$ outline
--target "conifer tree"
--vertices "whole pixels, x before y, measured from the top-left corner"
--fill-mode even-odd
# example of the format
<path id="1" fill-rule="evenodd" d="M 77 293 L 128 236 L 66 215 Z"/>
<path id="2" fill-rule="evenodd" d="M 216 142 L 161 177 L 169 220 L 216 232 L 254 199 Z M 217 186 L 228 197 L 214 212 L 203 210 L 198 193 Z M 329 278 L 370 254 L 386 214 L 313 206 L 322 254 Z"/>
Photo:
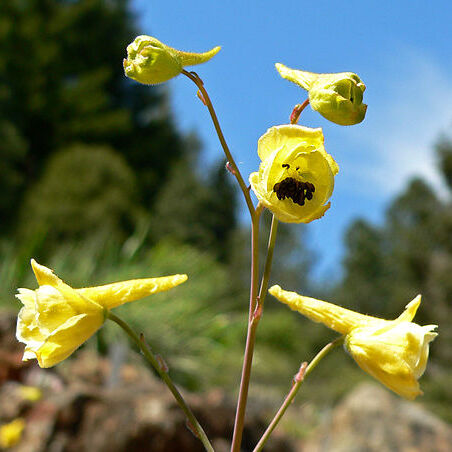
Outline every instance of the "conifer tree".
<path id="1" fill-rule="evenodd" d="M 50 0 L 9 0 L 0 2 L 0 130 L 2 134 L 1 152 L 2 166 L 9 176 L 0 178 L 0 188 L 3 200 L 0 205 L 3 231 L 14 226 L 18 207 L 25 192 L 39 177 L 49 156 L 75 143 L 107 145 L 121 153 L 137 175 L 140 201 L 147 206 L 151 205 L 173 162 L 179 159 L 184 152 L 182 139 L 172 123 L 167 106 L 166 93 L 159 88 L 143 86 L 125 79 L 122 66 L 126 46 L 138 33 L 129 10 L 129 0 L 82 0 L 72 1 Z"/>

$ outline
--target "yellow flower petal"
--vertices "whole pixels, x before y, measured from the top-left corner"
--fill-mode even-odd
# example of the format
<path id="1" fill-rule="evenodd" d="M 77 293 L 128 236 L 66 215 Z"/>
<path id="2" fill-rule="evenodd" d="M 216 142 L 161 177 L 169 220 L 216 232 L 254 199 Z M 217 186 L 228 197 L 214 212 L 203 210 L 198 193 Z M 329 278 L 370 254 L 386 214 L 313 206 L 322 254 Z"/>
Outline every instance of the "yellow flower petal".
<path id="1" fill-rule="evenodd" d="M 7 448 L 12 447 L 19 443 L 25 426 L 25 421 L 21 418 L 17 418 L 11 422 L 0 426 L 0 448 Z"/>
<path id="2" fill-rule="evenodd" d="M 402 322 L 402 321 L 406 321 L 410 322 L 414 318 L 418 308 L 419 308 L 421 301 L 421 295 L 419 295 L 413 299 L 410 303 L 408 303 L 404 311 L 396 320 Z"/>
<path id="3" fill-rule="evenodd" d="M 330 328 L 345 335 L 344 346 L 360 367 L 394 392 L 408 399 L 413 399 L 422 393 L 417 380 L 421 377 L 425 370 L 429 352 L 429 343 L 437 336 L 436 325 L 421 326 L 411 322 L 421 301 L 421 296 L 417 297 L 407 305 L 406 309 L 397 319 L 390 321 L 360 314 L 333 304 L 307 297 L 283 290 L 278 286 L 274 286 L 268 291 L 275 297 L 312 320 L 323 323 Z"/>
<path id="4" fill-rule="evenodd" d="M 411 322 L 385 321 L 386 325 L 382 327 L 377 325 L 364 327 L 353 330 L 346 336 L 344 345 L 346 349 L 362 369 L 371 375 L 397 394 L 409 399 L 413 399 L 422 393 L 417 380 L 421 377 L 425 370 L 429 352 L 429 344 L 438 334 L 433 332 L 435 325 L 421 326 Z"/>
<path id="5" fill-rule="evenodd" d="M 201 53 L 193 53 L 180 51 L 164 44 L 155 38 L 150 36 L 142 35 L 136 38 L 127 48 L 128 57 L 123 62 L 126 76 L 144 84 L 157 84 L 162 83 L 180 74 L 184 67 L 203 63 L 209 60 L 218 53 L 221 47 L 216 47 L 207 52 Z"/>
<path id="6" fill-rule="evenodd" d="M 275 285 L 270 288 L 268 292 L 280 301 L 288 305 L 291 309 L 299 312 L 314 322 L 320 322 L 337 332 L 341 334 L 347 334 L 354 328 L 375 320 L 375 318 L 352 311 L 334 304 L 308 297 L 297 294 L 297 293 L 284 290 L 279 285 Z"/>
<path id="7" fill-rule="evenodd" d="M 22 384 L 19 388 L 19 392 L 22 398 L 22 399 L 26 400 L 30 402 L 35 402 L 41 399 L 42 397 L 42 392 L 38 387 L 23 385 Z"/>
<path id="8" fill-rule="evenodd" d="M 82 344 L 96 332 L 102 325 L 104 321 L 104 316 L 95 317 L 85 314 L 81 314 L 76 316 L 71 317 L 63 324 L 49 334 L 39 348 L 33 350 L 39 363 L 40 367 L 45 368 L 51 367 L 66 359 Z"/>
<path id="9" fill-rule="evenodd" d="M 125 303 L 137 300 L 159 292 L 166 291 L 186 281 L 189 277 L 184 274 L 177 274 L 171 276 L 124 281 L 106 285 L 88 288 L 76 289 L 79 294 L 96 302 L 109 309 L 119 306 Z"/>
<path id="10" fill-rule="evenodd" d="M 366 113 L 367 105 L 362 103 L 363 99 L 363 94 L 366 87 L 355 73 L 348 72 L 329 74 L 317 74 L 305 71 L 291 69 L 277 62 L 275 66 L 282 77 L 297 84 L 308 91 L 310 104 L 313 109 L 318 112 L 327 119 L 339 125 L 352 125 L 362 122 Z"/>
<path id="11" fill-rule="evenodd" d="M 258 153 L 262 161 L 258 172 L 252 173 L 249 180 L 252 188 L 260 202 L 274 214 L 280 221 L 294 223 L 307 223 L 321 217 L 330 206 L 328 200 L 332 194 L 334 186 L 334 177 L 339 169 L 333 158 L 325 151 L 323 143 L 323 134 L 321 129 L 312 129 L 296 125 L 281 125 L 270 128 L 258 141 Z"/>
<path id="12" fill-rule="evenodd" d="M 101 327 L 105 321 L 107 310 L 127 302 L 136 300 L 157 292 L 169 289 L 187 280 L 187 275 L 175 275 L 166 277 L 142 279 L 120 282 L 103 286 L 80 289 L 74 289 L 65 283 L 50 270 L 32 260 L 32 267 L 40 286 L 35 290 L 19 288 L 17 297 L 24 305 L 20 311 L 18 317 L 16 336 L 18 340 L 26 344 L 23 360 L 36 359 L 41 367 L 50 367 L 64 360 L 69 356 Z"/>

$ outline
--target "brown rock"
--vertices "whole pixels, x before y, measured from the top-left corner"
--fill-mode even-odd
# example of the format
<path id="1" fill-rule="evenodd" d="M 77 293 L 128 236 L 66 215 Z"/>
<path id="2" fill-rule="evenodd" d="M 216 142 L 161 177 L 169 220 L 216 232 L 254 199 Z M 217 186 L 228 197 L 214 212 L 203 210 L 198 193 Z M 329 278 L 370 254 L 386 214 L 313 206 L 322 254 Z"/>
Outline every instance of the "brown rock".
<path id="1" fill-rule="evenodd" d="M 374 384 L 367 383 L 359 386 L 344 398 L 342 402 L 332 411 L 329 419 L 322 425 L 317 433 L 312 439 L 300 446 L 298 450 L 305 452 L 432 452 L 450 452 L 452 448 L 452 428 L 440 419 L 424 409 L 418 402 L 410 402 L 400 398 L 383 388 Z"/>

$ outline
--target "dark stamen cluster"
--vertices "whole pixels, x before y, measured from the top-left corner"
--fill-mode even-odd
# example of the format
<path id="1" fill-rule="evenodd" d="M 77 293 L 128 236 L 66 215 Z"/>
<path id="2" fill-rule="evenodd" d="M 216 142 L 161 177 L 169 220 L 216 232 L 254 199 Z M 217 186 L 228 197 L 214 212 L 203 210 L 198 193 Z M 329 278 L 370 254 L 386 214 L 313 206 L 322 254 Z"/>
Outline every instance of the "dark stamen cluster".
<path id="1" fill-rule="evenodd" d="M 286 198 L 290 198 L 293 202 L 302 206 L 305 204 L 305 199 L 311 200 L 315 191 L 315 187 L 312 183 L 300 181 L 292 177 L 288 177 L 280 182 L 274 185 L 273 190 L 276 194 L 279 200 L 283 200 Z"/>

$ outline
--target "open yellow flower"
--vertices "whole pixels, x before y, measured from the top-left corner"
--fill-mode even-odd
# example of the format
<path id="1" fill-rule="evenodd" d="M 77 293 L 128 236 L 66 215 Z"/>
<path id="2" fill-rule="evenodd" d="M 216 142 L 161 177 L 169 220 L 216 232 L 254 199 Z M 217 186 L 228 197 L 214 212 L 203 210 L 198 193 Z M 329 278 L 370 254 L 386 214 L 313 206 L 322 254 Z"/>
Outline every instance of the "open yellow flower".
<path id="1" fill-rule="evenodd" d="M 406 306 L 405 310 L 397 319 L 390 321 L 361 314 L 330 303 L 299 295 L 294 292 L 285 291 L 278 286 L 274 286 L 268 291 L 280 301 L 314 321 L 322 323 L 345 336 L 344 346 L 360 367 L 394 392 L 408 399 L 413 399 L 422 393 L 419 386 L 418 380 L 425 371 L 429 352 L 429 343 L 437 336 L 436 325 L 421 326 L 411 322 L 421 302 L 420 294 Z"/>
<path id="2" fill-rule="evenodd" d="M 6 449 L 14 446 L 19 443 L 25 426 L 25 421 L 21 418 L 16 418 L 16 419 L 4 425 L 0 426 L 0 447 Z"/>
<path id="3" fill-rule="evenodd" d="M 338 172 L 339 168 L 335 161 L 324 149 L 324 139 L 321 127 L 313 129 L 297 125 L 289 124 L 271 127 L 258 141 L 258 154 L 261 160 L 259 171 L 251 174 L 249 179 L 253 190 L 260 202 L 267 208 L 281 221 L 291 223 L 308 223 L 323 216 L 325 212 L 330 206 L 329 199 L 332 194 L 334 186 L 334 177 Z"/>
<path id="4" fill-rule="evenodd" d="M 102 286 L 79 289 L 74 289 L 66 284 L 49 269 L 32 260 L 31 264 L 39 286 L 36 290 L 25 289 L 21 288 L 17 296 L 24 306 L 20 311 L 18 317 L 16 336 L 19 341 L 26 344 L 23 361 L 36 358 L 41 367 L 51 367 L 67 358 L 84 342 L 90 337 L 103 325 L 108 310 L 122 304 L 142 298 L 154 293 L 167 290 L 180 284 L 187 280 L 187 275 L 178 275 L 156 278 L 139 279 L 119 282 Z"/>
<path id="5" fill-rule="evenodd" d="M 367 105 L 363 103 L 363 94 L 366 87 L 359 77 L 355 73 L 349 72 L 326 74 L 318 74 L 289 68 L 280 63 L 276 63 L 276 68 L 282 77 L 297 84 L 308 91 L 310 104 L 313 110 L 317 111 L 328 120 L 340 125 L 353 125 L 362 122 L 366 113 Z"/>
<path id="6" fill-rule="evenodd" d="M 162 83 L 180 74 L 184 67 L 203 63 L 209 60 L 218 53 L 221 48 L 218 46 L 207 52 L 201 53 L 197 53 L 185 52 L 169 47 L 153 37 L 145 35 L 137 36 L 127 48 L 127 59 L 124 59 L 123 63 L 126 76 L 144 84 L 157 84 Z"/>

